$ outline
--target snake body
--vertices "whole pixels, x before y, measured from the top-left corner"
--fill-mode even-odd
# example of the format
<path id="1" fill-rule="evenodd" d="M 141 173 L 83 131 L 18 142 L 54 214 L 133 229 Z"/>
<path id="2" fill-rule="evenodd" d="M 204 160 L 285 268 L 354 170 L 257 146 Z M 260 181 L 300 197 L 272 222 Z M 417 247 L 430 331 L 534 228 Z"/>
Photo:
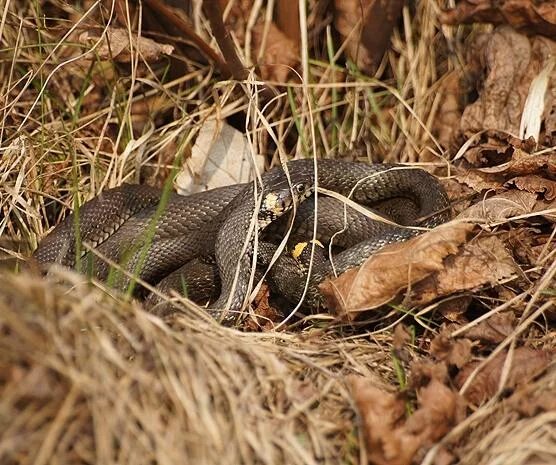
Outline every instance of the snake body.
<path id="1" fill-rule="evenodd" d="M 423 170 L 395 165 L 358 163 L 334 160 L 319 160 L 315 165 L 314 160 L 295 160 L 287 163 L 287 173 L 279 166 L 262 175 L 260 183 L 237 184 L 183 197 L 172 193 L 165 199 L 160 190 L 140 185 L 126 185 L 106 191 L 88 202 L 75 214 L 70 215 L 43 239 L 34 255 L 40 263 L 56 263 L 75 268 L 77 256 L 83 268 L 102 280 L 110 277 L 110 266 L 95 256 L 99 255 L 124 264 L 127 270 L 136 270 L 138 277 L 152 284 L 168 282 L 173 273 L 181 273 L 179 268 L 200 257 L 215 256 L 222 289 L 219 298 L 210 306 L 212 315 L 219 317 L 223 308 L 235 311 L 242 309 L 248 292 L 252 265 L 257 258 L 253 253 L 257 235 L 270 225 L 282 223 L 294 204 L 298 206 L 292 234 L 293 238 L 311 237 L 314 214 L 314 198 L 305 200 L 312 191 L 315 183 L 320 187 L 340 193 L 367 207 L 373 207 L 382 202 L 385 211 L 407 210 L 412 212 L 412 219 L 405 221 L 403 215 L 389 214 L 397 221 L 412 223 L 414 219 L 426 218 L 420 226 L 432 227 L 448 219 L 448 199 L 437 179 Z M 416 234 L 415 230 L 385 224 L 343 207 L 338 201 L 319 196 L 317 224 L 317 238 L 327 241 L 337 232 L 344 229 L 336 243 L 344 249 L 334 257 L 335 269 L 339 272 L 362 263 L 369 255 L 387 243 L 403 240 Z M 294 271 L 290 256 L 282 254 L 270 276 L 292 301 L 299 297 L 307 275 Z M 331 264 L 326 258 L 313 266 L 312 288 L 332 272 Z M 120 276 L 116 287 L 125 287 L 130 279 Z M 96 255 L 85 247 L 77 247 L 78 241 L 95 249 Z"/>

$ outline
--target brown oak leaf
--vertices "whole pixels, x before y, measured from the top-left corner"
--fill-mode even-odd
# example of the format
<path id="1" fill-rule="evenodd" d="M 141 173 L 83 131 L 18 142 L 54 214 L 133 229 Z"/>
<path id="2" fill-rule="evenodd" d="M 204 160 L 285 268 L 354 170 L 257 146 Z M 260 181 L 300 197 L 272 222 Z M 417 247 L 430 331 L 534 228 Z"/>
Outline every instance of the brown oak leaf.
<path id="1" fill-rule="evenodd" d="M 355 318 L 360 312 L 381 306 L 393 299 L 401 290 L 435 272 L 444 268 L 443 260 L 449 255 L 457 252 L 459 246 L 466 240 L 467 234 L 472 230 L 473 225 L 466 223 L 449 223 L 405 242 L 388 245 L 371 257 L 359 268 L 349 270 L 337 278 L 327 280 L 319 286 L 323 294 L 327 299 L 328 308 L 349 319 Z"/>
<path id="2" fill-rule="evenodd" d="M 519 385 L 523 385 L 546 368 L 553 358 L 554 354 L 547 351 L 540 350 L 523 347 L 518 347 L 512 354 L 510 370 L 504 387 L 512 389 Z M 500 380 L 509 351 L 503 351 L 495 357 L 482 368 L 474 378 L 469 387 L 464 393 L 464 397 L 470 402 L 476 405 L 480 405 L 498 392 Z M 475 361 L 467 364 L 458 374 L 455 379 L 456 386 L 460 389 L 478 366 L 481 362 Z"/>
<path id="3" fill-rule="evenodd" d="M 444 261 L 444 268 L 440 271 L 418 283 L 413 287 L 412 292 L 411 302 L 417 304 L 425 304 L 439 297 L 467 290 L 475 289 L 484 285 L 495 285 L 517 274 L 521 274 L 521 270 L 505 247 L 502 241 L 494 236 L 483 236 L 466 244 L 454 255 L 448 256 Z"/>

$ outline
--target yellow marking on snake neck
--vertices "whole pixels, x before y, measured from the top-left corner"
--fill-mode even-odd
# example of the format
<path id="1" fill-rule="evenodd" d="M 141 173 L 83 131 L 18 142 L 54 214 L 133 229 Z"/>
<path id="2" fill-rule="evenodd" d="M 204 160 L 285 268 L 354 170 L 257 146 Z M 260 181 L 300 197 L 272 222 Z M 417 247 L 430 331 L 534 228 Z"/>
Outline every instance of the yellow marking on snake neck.
<path id="1" fill-rule="evenodd" d="M 324 246 L 319 240 L 315 239 L 308 242 L 301 242 L 297 244 L 296 244 L 291 253 L 292 257 L 296 259 L 297 260 L 305 249 L 310 243 L 314 243 L 319 246 L 323 248 L 324 248 Z"/>

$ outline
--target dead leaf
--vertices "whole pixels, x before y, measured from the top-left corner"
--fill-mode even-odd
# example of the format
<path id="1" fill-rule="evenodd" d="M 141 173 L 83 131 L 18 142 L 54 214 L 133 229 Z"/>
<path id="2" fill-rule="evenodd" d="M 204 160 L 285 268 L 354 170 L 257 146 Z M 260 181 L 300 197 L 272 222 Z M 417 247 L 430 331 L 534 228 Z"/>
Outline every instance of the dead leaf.
<path id="1" fill-rule="evenodd" d="M 521 227 L 517 229 L 512 229 L 508 231 L 506 236 L 503 240 L 510 247 L 515 258 L 522 263 L 528 264 L 533 266 L 537 264 L 539 259 L 539 251 L 536 247 L 540 246 L 541 250 L 545 248 L 545 254 L 547 251 L 545 247 L 548 237 L 543 234 L 542 235 L 540 230 L 536 228 Z"/>
<path id="2" fill-rule="evenodd" d="M 556 4 L 549 1 L 534 2 L 527 0 L 508 0 L 504 1 L 482 0 L 460 0 L 454 9 L 444 11 L 440 17 L 441 23 L 453 25 L 460 24 L 471 24 L 479 22 L 487 22 L 497 24 L 509 24 L 518 29 L 523 29 L 531 33 L 537 33 L 552 37 L 556 36 Z"/>
<path id="3" fill-rule="evenodd" d="M 265 283 L 263 283 L 256 296 L 253 302 L 255 308 L 254 311 L 246 321 L 244 325 L 245 329 L 251 331 L 272 330 L 275 322 L 279 321 L 280 315 L 278 311 L 273 307 L 271 305 L 269 301 L 270 293 L 270 287 Z"/>
<path id="4" fill-rule="evenodd" d="M 285 83 L 287 79 L 293 68 L 299 64 L 300 59 L 299 44 L 294 42 L 287 36 L 273 23 L 269 25 L 266 38 L 264 38 L 265 24 L 261 21 L 254 26 L 253 31 L 253 47 L 256 52 L 261 58 L 257 60 L 257 65 L 260 67 L 262 79 Z"/>
<path id="5" fill-rule="evenodd" d="M 511 366 L 504 388 L 512 389 L 520 385 L 526 384 L 531 379 L 545 369 L 552 360 L 554 354 L 547 351 L 533 349 L 525 347 L 519 347 L 512 353 Z M 474 378 L 469 388 L 465 391 L 464 396 L 467 400 L 475 405 L 480 405 L 498 392 L 500 380 L 506 359 L 508 355 L 508 351 L 503 351 L 484 366 Z M 476 361 L 468 364 L 459 372 L 455 379 L 456 386 L 460 389 L 478 366 L 480 362 Z"/>
<path id="6" fill-rule="evenodd" d="M 414 414 L 410 416 L 405 426 L 407 431 L 416 435 L 421 439 L 422 445 L 429 447 L 441 438 L 457 424 L 465 418 L 465 412 L 466 406 L 464 400 L 458 393 L 453 391 L 438 380 L 432 379 L 428 385 L 418 391 L 417 396 L 420 407 Z"/>
<path id="7" fill-rule="evenodd" d="M 472 342 L 468 339 L 464 338 L 460 338 L 454 339 L 450 337 L 444 332 L 440 332 L 431 342 L 430 352 L 436 359 L 457 367 L 460 368 L 470 361 L 471 355 Z"/>
<path id="8" fill-rule="evenodd" d="M 407 347 L 412 341 L 413 338 L 412 335 L 404 324 L 400 323 L 395 326 L 393 333 L 392 343 L 393 351 L 396 357 L 402 361 L 407 362 L 410 360 L 410 354 Z"/>
<path id="9" fill-rule="evenodd" d="M 551 222 L 556 222 L 556 200 L 548 201 L 540 199 L 535 204 L 533 211 L 541 215 L 546 219 Z"/>
<path id="10" fill-rule="evenodd" d="M 498 313 L 493 315 L 488 319 L 469 329 L 464 333 L 466 337 L 472 340 L 478 340 L 484 343 L 488 343 L 497 344 L 501 342 L 512 333 L 516 324 L 516 318 L 514 312 L 506 312 L 504 313 Z"/>
<path id="11" fill-rule="evenodd" d="M 464 109 L 460 127 L 464 137 L 469 138 L 483 130 L 494 130 L 522 137 L 522 119 L 525 103 L 530 92 L 533 79 L 550 64 L 551 57 L 556 54 L 556 43 L 546 38 L 537 36 L 530 39 L 525 35 L 517 32 L 508 26 L 501 26 L 491 33 L 478 34 L 468 49 L 468 67 L 480 97 Z M 538 115 L 541 121 L 546 121 L 554 107 L 553 94 L 556 81 L 553 77 L 544 96 L 544 106 L 535 106 L 542 114 Z M 546 140 L 546 128 L 539 140 Z M 551 73 L 552 77 L 556 76 L 554 68 Z M 554 145 L 549 140 L 547 145 Z"/>
<path id="12" fill-rule="evenodd" d="M 377 465 L 410 465 L 415 453 L 420 446 L 420 440 L 416 436 L 404 434 L 403 430 L 398 429 L 398 424 L 402 421 L 405 414 L 405 405 L 402 399 L 395 395 L 375 387 L 366 378 L 353 376 L 349 379 L 351 386 L 351 390 L 361 417 L 365 433 L 369 463 Z"/>
<path id="13" fill-rule="evenodd" d="M 472 297 L 463 295 L 446 301 L 439 302 L 438 307 L 438 311 L 442 316 L 442 317 L 451 322 L 460 324 L 461 325 L 466 324 L 468 321 L 465 315 L 472 301 Z"/>
<path id="14" fill-rule="evenodd" d="M 422 235 L 404 242 L 388 245 L 368 259 L 361 267 L 347 271 L 337 278 L 327 280 L 319 286 L 327 300 L 328 308 L 349 319 L 355 318 L 360 312 L 378 307 L 390 301 L 403 289 L 410 285 L 443 268 L 443 261 L 448 255 L 456 253 L 459 245 L 465 241 L 468 233 L 472 230 L 473 226 L 467 223 L 451 223 L 439 227 Z"/>
<path id="15" fill-rule="evenodd" d="M 404 422 L 405 404 L 398 396 L 375 387 L 367 379 L 353 376 L 350 380 L 351 388 L 364 428 L 369 463 L 379 465 L 408 465 L 417 461 L 422 457 L 428 448 L 442 437 L 465 416 L 465 405 L 462 398 L 439 381 L 434 379 L 426 386 L 416 393 L 420 407 Z"/>
<path id="16" fill-rule="evenodd" d="M 335 11 L 334 26 L 347 42 L 347 54 L 357 65 L 361 69 L 373 75 L 389 46 L 391 33 L 401 14 L 404 1 L 397 0 L 386 2 L 378 0 L 334 0 Z"/>
<path id="17" fill-rule="evenodd" d="M 246 42 L 248 35 L 252 37 L 248 52 L 248 66 L 254 65 L 258 66 L 263 79 L 282 83 L 287 81 L 289 75 L 300 62 L 299 35 L 299 15 L 297 5 L 290 2 L 279 2 L 275 9 L 277 22 L 268 22 L 260 15 L 252 26 L 251 19 L 254 6 L 253 0 L 245 0 L 233 1 L 229 6 L 229 0 L 219 0 L 221 11 L 226 11 L 225 23 L 228 30 L 232 32 L 235 40 L 241 48 L 246 48 Z M 249 29 L 250 35 L 246 34 Z"/>
<path id="18" fill-rule="evenodd" d="M 249 144 L 245 136 L 226 122 L 208 118 L 200 129 L 190 157 L 186 159 L 184 168 L 176 176 L 175 182 L 178 193 L 186 195 L 232 184 L 247 182 L 252 179 L 253 167 L 253 158 Z M 256 155 L 255 162 L 261 173 L 264 168 L 264 156 Z"/>
<path id="19" fill-rule="evenodd" d="M 475 169 L 460 169 L 456 169 L 456 179 L 458 182 L 470 187 L 474 192 L 480 193 L 486 190 L 496 190 L 503 187 L 503 178 L 499 175 L 484 173 Z"/>
<path id="20" fill-rule="evenodd" d="M 138 53 L 141 58 L 146 61 L 157 61 L 162 54 L 168 55 L 172 54 L 174 47 L 168 44 L 160 44 L 149 38 L 138 36 L 134 33 L 122 28 L 108 27 L 103 35 L 100 43 L 95 50 L 96 55 L 102 60 L 113 60 L 119 62 L 130 63 L 132 54 Z M 96 43 L 100 37 L 94 32 L 88 31 L 83 33 L 79 37 L 79 42 L 86 44 Z"/>
<path id="21" fill-rule="evenodd" d="M 556 177 L 556 153 L 534 154 L 530 154 L 517 148 L 513 153 L 511 160 L 502 164 L 490 167 L 478 168 L 482 173 L 488 173 L 502 174 L 506 176 L 520 176 L 539 173 L 540 174 L 548 174 Z"/>
<path id="22" fill-rule="evenodd" d="M 549 201 L 556 199 L 556 182 L 536 175 L 529 175 L 512 178 L 505 185 L 515 185 L 518 189 L 533 193 L 542 193 L 545 199 Z"/>
<path id="23" fill-rule="evenodd" d="M 494 236 L 482 236 L 464 245 L 457 254 L 446 257 L 443 269 L 414 286 L 412 291 L 411 302 L 420 305 L 427 303 L 439 297 L 467 290 L 475 289 L 485 285 L 497 285 L 515 275 L 521 275 L 521 270 L 505 247 L 502 241 Z"/>
<path id="24" fill-rule="evenodd" d="M 458 215 L 458 219 L 464 219 L 480 223 L 494 223 L 501 222 L 513 217 L 531 213 L 536 203 L 536 195 L 527 192 L 512 190 L 500 194 L 484 200 L 473 205 Z"/>
<path id="25" fill-rule="evenodd" d="M 448 370 L 446 364 L 433 362 L 428 359 L 424 359 L 413 363 L 412 362 L 410 371 L 409 384 L 412 388 L 416 389 L 428 385 L 432 380 L 436 380 L 444 384 L 448 379 Z"/>

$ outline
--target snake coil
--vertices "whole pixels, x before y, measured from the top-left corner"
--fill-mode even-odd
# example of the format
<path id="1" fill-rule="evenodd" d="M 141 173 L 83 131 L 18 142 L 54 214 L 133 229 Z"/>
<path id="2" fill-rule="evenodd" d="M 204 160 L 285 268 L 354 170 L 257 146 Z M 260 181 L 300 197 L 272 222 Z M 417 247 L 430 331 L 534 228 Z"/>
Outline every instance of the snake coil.
<path id="1" fill-rule="evenodd" d="M 165 200 L 159 190 L 143 185 L 125 185 L 106 191 L 84 204 L 76 214 L 71 214 L 43 239 L 33 256 L 41 263 L 57 263 L 74 268 L 78 263 L 95 278 L 109 281 L 115 287 L 125 289 L 131 280 L 122 274 L 114 276 L 108 261 L 114 261 L 149 284 L 161 283 L 163 289 L 176 287 L 169 284 L 187 272 L 194 276 L 192 263 L 200 265 L 206 275 L 215 273 L 208 257 L 215 256 L 222 291 L 209 310 L 212 315 L 230 322 L 235 313 L 243 308 L 249 292 L 252 264 L 258 259 L 253 253 L 254 244 L 267 226 L 286 225 L 288 211 L 296 210 L 291 238 L 311 238 L 315 215 L 314 198 L 310 197 L 315 185 L 341 194 L 368 208 L 378 205 L 395 220 L 411 224 L 424 217 L 419 226 L 432 227 L 449 219 L 449 204 L 446 194 L 437 179 L 423 170 L 399 165 L 370 164 L 333 160 L 306 160 L 288 161 L 287 173 L 279 166 L 265 173 L 257 183 L 240 184 L 214 189 L 184 197 L 173 193 Z M 317 284 L 335 271 L 340 272 L 360 264 L 380 247 L 415 235 L 419 230 L 383 223 L 351 209 L 345 209 L 339 201 L 319 195 L 317 215 L 317 239 L 327 242 L 334 236 L 343 250 L 334 256 L 334 268 L 328 258 L 317 261 L 310 278 L 309 304 L 318 301 Z M 282 253 L 269 276 L 277 289 L 293 302 L 301 297 L 307 277 L 289 255 Z M 187 284 L 194 296 L 196 278 Z M 409 221 L 405 209 L 411 212 Z"/>

